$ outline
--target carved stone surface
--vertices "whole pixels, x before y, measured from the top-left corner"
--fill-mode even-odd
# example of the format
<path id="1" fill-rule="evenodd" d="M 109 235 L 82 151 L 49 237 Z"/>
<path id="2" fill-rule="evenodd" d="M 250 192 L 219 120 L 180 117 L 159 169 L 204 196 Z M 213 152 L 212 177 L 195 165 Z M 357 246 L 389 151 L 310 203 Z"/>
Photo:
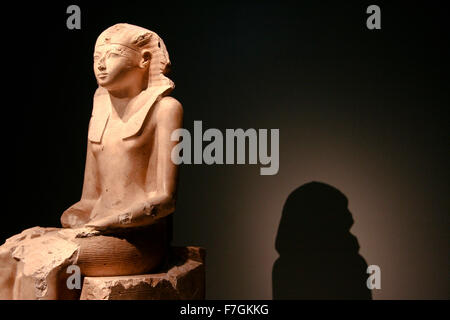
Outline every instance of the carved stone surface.
<path id="1" fill-rule="evenodd" d="M 98 86 L 93 99 L 93 108 L 87 136 L 87 148 L 83 186 L 80 200 L 65 210 L 61 217 L 62 228 L 31 228 L 7 240 L 0 248 L 0 299 L 72 299 L 78 297 L 66 285 L 67 267 L 75 263 L 83 276 L 120 276 L 137 275 L 152 272 L 164 262 L 168 254 L 171 230 L 167 221 L 175 209 L 178 168 L 171 160 L 171 152 L 176 143 L 169 138 L 174 130 L 182 128 L 183 108 L 177 100 L 169 96 L 175 85 L 167 76 L 170 65 L 169 55 L 163 41 L 156 33 L 141 27 L 120 23 L 105 30 L 98 37 L 93 55 L 93 67 Z M 188 259 L 186 266 L 167 271 L 168 283 L 176 283 L 173 287 L 180 297 L 191 290 L 184 291 L 184 267 L 189 279 L 193 278 L 200 262 Z M 94 281 L 87 279 L 88 286 Z"/>
<path id="2" fill-rule="evenodd" d="M 130 276 L 102 277 L 85 277 L 80 300 L 157 300 L 161 299 L 166 300 L 196 300 L 205 298 L 205 267 L 204 263 L 205 255 L 205 250 L 198 247 L 187 247 L 183 248 L 173 248 L 170 261 L 165 270 L 159 273 Z"/>
<path id="3" fill-rule="evenodd" d="M 0 248 L 0 299 L 39 299 L 56 297 L 58 291 L 56 286 L 51 286 L 52 283 L 58 283 L 58 272 L 65 266 L 72 264 L 76 259 L 79 247 L 74 241 L 78 233 L 73 229 L 66 229 L 34 227 L 23 231 L 23 232 L 8 239 Z"/>
<path id="4" fill-rule="evenodd" d="M 126 229 L 149 225 L 175 211 L 175 203 L 178 169 L 171 159 L 171 152 L 176 143 L 170 137 L 173 131 L 182 127 L 183 109 L 179 101 L 169 96 L 175 85 L 167 76 L 170 64 L 169 55 L 162 39 L 154 32 L 134 25 L 119 23 L 107 29 L 98 36 L 93 55 L 93 70 L 99 86 L 94 94 L 92 114 L 89 126 L 84 180 L 81 199 L 66 210 L 61 217 L 63 227 L 77 228 L 83 226 L 103 231 L 111 231 L 115 229 Z"/>

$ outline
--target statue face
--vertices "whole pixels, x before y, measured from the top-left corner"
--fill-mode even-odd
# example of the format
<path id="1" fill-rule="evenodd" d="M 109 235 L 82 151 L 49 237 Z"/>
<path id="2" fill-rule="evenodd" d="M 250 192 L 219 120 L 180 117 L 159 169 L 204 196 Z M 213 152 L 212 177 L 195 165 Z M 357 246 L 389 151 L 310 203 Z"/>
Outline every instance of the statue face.
<path id="1" fill-rule="evenodd" d="M 109 90 L 120 90 L 128 87 L 143 77 L 143 68 L 140 64 L 141 57 L 138 52 L 127 47 L 117 44 L 112 44 L 110 45 L 103 45 L 95 48 L 94 57 L 94 72 L 99 85 Z"/>

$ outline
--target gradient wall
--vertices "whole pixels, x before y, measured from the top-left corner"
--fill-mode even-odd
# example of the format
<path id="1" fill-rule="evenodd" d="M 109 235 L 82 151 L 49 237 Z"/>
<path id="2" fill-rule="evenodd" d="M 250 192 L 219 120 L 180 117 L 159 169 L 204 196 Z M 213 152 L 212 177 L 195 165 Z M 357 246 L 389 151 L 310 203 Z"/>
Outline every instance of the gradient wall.
<path id="1" fill-rule="evenodd" d="M 100 32 L 114 23 L 126 22 L 153 29 L 165 40 L 173 65 L 171 78 L 177 83 L 174 95 L 185 108 L 185 127 L 192 130 L 194 120 L 203 120 L 203 128 L 280 128 L 280 170 L 276 176 L 260 176 L 258 165 L 213 166 L 201 165 L 182 166 L 177 210 L 174 222 L 174 243 L 178 245 L 201 245 L 207 249 L 207 297 L 211 299 L 272 299 L 272 266 L 277 257 L 274 244 L 284 203 L 293 190 L 308 182 L 319 181 L 335 187 L 347 197 L 354 222 L 351 231 L 359 241 L 360 253 L 368 263 L 381 266 L 381 289 L 373 292 L 374 299 L 449 299 L 449 244 L 448 107 L 448 29 L 443 12 L 438 3 L 415 5 L 404 2 L 382 5 L 382 31 L 369 31 L 365 26 L 367 3 L 301 1 L 295 4 L 256 3 L 149 6 L 145 3 L 114 5 L 100 2 L 95 5 L 81 2 L 82 28 L 79 32 L 65 29 L 65 4 L 29 7 L 27 12 L 17 10 L 17 24 L 31 33 L 10 33 L 8 43 L 19 43 L 11 54 L 13 67 L 10 85 L 25 90 L 16 94 L 17 101 L 4 110 L 16 126 L 7 130 L 5 146 L 14 151 L 6 167 L 9 190 L 1 241 L 31 225 L 56 226 L 64 209 L 78 200 L 81 192 L 88 124 L 93 94 L 96 86 L 91 64 L 95 39 Z"/>

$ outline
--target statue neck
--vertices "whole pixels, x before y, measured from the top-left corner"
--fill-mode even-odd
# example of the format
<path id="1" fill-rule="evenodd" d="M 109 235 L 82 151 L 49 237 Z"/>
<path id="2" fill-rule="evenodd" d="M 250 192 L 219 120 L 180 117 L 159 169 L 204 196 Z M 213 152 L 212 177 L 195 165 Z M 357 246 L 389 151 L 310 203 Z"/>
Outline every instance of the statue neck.
<path id="1" fill-rule="evenodd" d="M 148 84 L 148 81 L 144 74 L 142 81 L 138 81 L 134 83 L 129 86 L 118 89 L 114 89 L 108 90 L 111 102 L 112 108 L 112 113 L 111 115 L 113 120 L 116 119 L 125 120 L 130 117 L 130 108 L 131 102 L 135 100 L 143 90 L 145 90 Z"/>
<path id="2" fill-rule="evenodd" d="M 121 119 L 119 120 L 124 120 L 124 119 L 127 115 L 128 107 L 130 103 L 130 101 L 134 99 L 135 98 L 128 97 L 122 98 L 116 97 L 110 94 L 111 106 L 112 106 L 111 111 L 111 119 L 114 120 Z"/>
<path id="3" fill-rule="evenodd" d="M 130 108 L 131 102 L 135 100 L 139 95 L 143 89 L 135 87 L 136 88 L 130 88 L 128 91 L 122 90 L 118 92 L 109 91 L 109 94 L 112 107 L 112 111 L 111 114 L 112 120 L 118 120 L 116 119 L 125 120 L 130 117 Z"/>

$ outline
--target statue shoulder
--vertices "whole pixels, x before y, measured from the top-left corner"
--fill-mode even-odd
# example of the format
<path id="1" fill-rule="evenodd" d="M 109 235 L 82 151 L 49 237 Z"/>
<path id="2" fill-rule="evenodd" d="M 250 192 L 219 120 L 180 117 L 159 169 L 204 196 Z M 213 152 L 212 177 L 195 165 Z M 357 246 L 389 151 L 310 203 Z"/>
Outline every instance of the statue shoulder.
<path id="1" fill-rule="evenodd" d="M 162 98 L 161 98 L 157 104 L 156 109 L 156 117 L 158 121 L 162 121 L 170 119 L 179 118 L 183 116 L 183 108 L 180 102 L 176 99 L 170 96 L 166 96 Z"/>

